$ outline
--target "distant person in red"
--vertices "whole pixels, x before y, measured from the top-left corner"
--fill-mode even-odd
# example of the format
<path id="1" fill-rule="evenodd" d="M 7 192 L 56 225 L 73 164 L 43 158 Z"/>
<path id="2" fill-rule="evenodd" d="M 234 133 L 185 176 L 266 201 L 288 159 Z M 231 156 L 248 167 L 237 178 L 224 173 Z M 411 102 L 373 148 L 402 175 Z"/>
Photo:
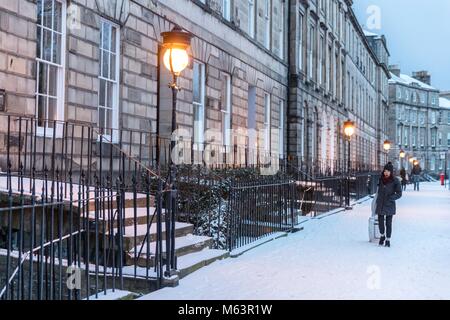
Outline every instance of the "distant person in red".
<path id="1" fill-rule="evenodd" d="M 390 162 L 385 166 L 379 181 L 377 198 L 376 203 L 376 213 L 378 217 L 379 230 L 381 235 L 379 245 L 385 245 L 386 247 L 390 247 L 390 242 L 392 231 L 392 223 L 393 217 L 396 213 L 396 205 L 395 201 L 401 198 L 402 194 L 402 188 L 399 179 L 394 176 L 394 166 Z"/>

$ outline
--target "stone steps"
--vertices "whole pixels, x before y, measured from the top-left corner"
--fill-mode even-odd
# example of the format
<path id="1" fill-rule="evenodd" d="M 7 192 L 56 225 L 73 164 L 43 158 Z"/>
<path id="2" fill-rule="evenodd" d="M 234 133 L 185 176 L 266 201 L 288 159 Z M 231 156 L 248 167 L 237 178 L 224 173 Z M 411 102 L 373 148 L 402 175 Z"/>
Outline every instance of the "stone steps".
<path id="1" fill-rule="evenodd" d="M 136 219 L 135 216 L 135 211 L 133 207 L 125 209 L 124 215 L 122 223 L 125 226 L 133 226 L 135 219 L 139 225 L 147 225 L 147 220 L 156 223 L 156 208 L 152 207 L 148 209 L 144 207 L 140 207 L 136 208 Z M 116 210 L 111 211 L 106 209 L 101 211 L 100 211 L 97 218 L 102 227 L 105 222 L 105 228 L 114 227 L 118 227 L 118 216 Z M 88 216 L 89 222 L 95 222 L 96 218 L 96 211 L 91 211 Z M 165 218 L 165 209 L 162 209 L 162 214 L 161 216 L 163 222 Z M 111 218 L 113 221 L 111 222 Z"/>
<path id="2" fill-rule="evenodd" d="M 180 279 L 181 279 L 203 267 L 208 265 L 218 260 L 221 260 L 229 257 L 229 252 L 224 250 L 210 249 L 206 249 L 201 251 L 185 255 L 180 257 L 177 262 L 178 275 Z"/>
<path id="3" fill-rule="evenodd" d="M 125 208 L 133 208 L 136 202 L 136 207 L 147 207 L 147 200 L 151 208 L 155 206 L 155 197 L 152 195 L 150 195 L 148 201 L 146 195 L 141 193 L 136 194 L 136 200 L 133 193 L 127 192 L 125 195 Z M 112 193 L 112 197 L 106 194 L 104 195 L 98 195 L 98 197 L 103 197 L 104 202 L 100 200 L 98 204 L 101 209 L 110 210 L 108 208 L 117 209 L 117 195 Z M 95 200 L 95 194 L 91 191 L 90 193 L 89 210 L 93 209 L 95 210 L 97 203 Z M 74 209 L 79 207 L 82 208 L 88 205 L 86 202 L 81 202 L 80 205 L 76 201 L 73 205 Z"/>
<path id="4" fill-rule="evenodd" d="M 192 253 L 204 250 L 205 249 L 209 249 L 212 244 L 212 238 L 203 236 L 197 236 L 190 234 L 185 236 L 176 238 L 175 245 L 175 254 L 178 258 L 178 259 L 182 256 Z M 149 253 L 147 256 L 147 246 L 144 242 L 141 254 L 139 255 L 139 252 L 141 250 L 142 244 L 128 252 L 127 259 L 127 265 L 134 265 L 134 263 L 141 267 L 146 267 L 147 265 L 151 267 L 154 266 L 154 262 L 156 249 L 156 242 L 150 242 L 149 245 Z M 165 239 L 162 243 L 162 256 L 164 260 L 166 257 L 166 242 Z M 136 261 L 135 257 L 138 256 L 137 261 Z"/>
<path id="5" fill-rule="evenodd" d="M 145 239 L 148 229 L 146 224 L 140 224 L 136 226 L 136 231 L 133 225 L 125 227 L 125 231 L 123 236 L 124 240 L 123 243 L 125 251 L 129 251 L 133 249 L 137 244 L 141 244 Z M 175 236 L 176 238 L 185 236 L 194 232 L 194 226 L 191 224 L 176 222 L 175 225 Z M 154 222 L 150 227 L 148 234 L 149 234 L 147 241 L 153 242 L 156 241 L 157 235 L 157 226 Z M 166 228 L 165 224 L 162 224 L 162 240 L 166 240 Z M 118 232 L 116 228 L 114 232 Z"/>

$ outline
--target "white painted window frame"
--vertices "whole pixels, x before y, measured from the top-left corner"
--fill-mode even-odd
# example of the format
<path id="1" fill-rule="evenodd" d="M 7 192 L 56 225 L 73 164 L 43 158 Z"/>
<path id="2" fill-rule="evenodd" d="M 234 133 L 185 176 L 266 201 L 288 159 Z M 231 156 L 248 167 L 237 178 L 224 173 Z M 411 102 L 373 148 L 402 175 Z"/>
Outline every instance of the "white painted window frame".
<path id="1" fill-rule="evenodd" d="M 222 125 L 222 141 L 223 145 L 227 148 L 231 146 L 231 123 L 232 101 L 232 88 L 231 75 L 224 73 L 225 85 L 226 103 L 225 108 L 222 108 L 223 122 Z"/>
<path id="2" fill-rule="evenodd" d="M 314 23 L 309 23 L 308 34 L 308 78 L 313 79 L 314 79 L 314 69 L 313 71 L 314 65 L 314 52 L 315 38 L 315 34 L 316 30 L 313 24 Z"/>
<path id="3" fill-rule="evenodd" d="M 255 19 L 256 15 L 255 6 L 255 0 L 248 0 L 248 33 L 251 38 L 254 38 L 255 36 Z"/>
<path id="4" fill-rule="evenodd" d="M 194 114 L 193 121 L 194 121 L 193 126 L 193 132 L 194 150 L 203 150 L 204 148 L 205 136 L 204 138 L 205 124 L 205 100 L 206 80 L 205 76 L 206 74 L 205 70 L 206 68 L 205 64 L 195 59 L 194 64 L 199 65 L 200 69 L 200 103 L 193 101 Z M 200 121 L 195 121 L 195 115 L 197 111 L 199 114 Z"/>
<path id="5" fill-rule="evenodd" d="M 299 11 L 298 22 L 299 36 L 298 55 L 298 68 L 299 70 L 303 70 L 303 45 L 304 40 L 303 29 L 304 17 L 304 13 L 301 11 Z"/>
<path id="6" fill-rule="evenodd" d="M 432 147 L 436 147 L 437 139 L 437 133 L 435 129 L 432 129 L 431 132 L 431 145 Z"/>
<path id="7" fill-rule="evenodd" d="M 266 152 L 270 152 L 271 142 L 271 96 L 268 92 L 264 93 L 264 151 Z"/>
<path id="8" fill-rule="evenodd" d="M 280 2 L 280 8 L 281 6 L 280 13 L 280 27 L 278 31 L 279 41 L 279 57 L 280 59 L 284 59 L 284 55 L 285 39 L 284 35 L 285 25 L 285 8 L 284 6 L 285 2 Z"/>
<path id="9" fill-rule="evenodd" d="M 265 32 L 264 41 L 264 45 L 266 49 L 270 50 L 271 44 L 271 36 L 270 38 L 271 30 L 271 9 L 270 11 L 271 4 L 271 0 L 265 0 L 264 18 L 265 22 L 265 29 L 264 34 Z"/>
<path id="10" fill-rule="evenodd" d="M 36 120 L 38 119 L 39 97 L 42 96 L 47 98 L 47 109 L 48 107 L 48 103 L 49 95 L 44 95 L 39 93 L 39 65 L 40 63 L 52 66 L 57 67 L 57 95 L 51 98 L 56 98 L 57 102 L 56 115 L 57 124 L 56 132 L 54 132 L 54 128 L 49 128 L 47 123 L 45 128 L 41 126 L 37 126 L 36 134 L 40 136 L 51 136 L 62 137 L 62 126 L 58 126 L 58 121 L 64 121 L 65 93 L 65 83 L 66 55 L 65 57 L 66 49 L 66 33 L 67 23 L 66 19 L 67 11 L 67 5 L 66 0 L 54 0 L 52 1 L 61 3 L 61 32 L 55 31 L 44 26 L 39 26 L 36 22 L 36 29 L 41 28 L 41 30 L 52 30 L 52 37 L 51 46 L 53 46 L 53 39 L 54 33 L 61 35 L 61 59 L 60 64 L 58 64 L 36 57 L 36 72 L 35 111 Z M 41 32 L 40 51 L 42 54 L 43 50 L 43 40 L 44 32 Z M 52 6 L 52 24 L 53 26 L 54 12 L 54 6 Z M 49 84 L 49 77 L 47 74 L 47 88 Z"/>
<path id="11" fill-rule="evenodd" d="M 279 147 L 278 153 L 279 151 L 279 158 L 284 158 L 284 131 L 285 125 L 284 127 L 285 119 L 285 104 L 283 100 L 280 100 L 279 111 L 279 137 L 278 141 Z"/>
<path id="12" fill-rule="evenodd" d="M 319 56 L 318 60 L 319 60 L 318 66 L 319 70 L 318 69 L 319 78 L 319 82 L 318 80 L 319 85 L 323 85 L 324 83 L 324 72 L 328 73 L 328 67 L 326 57 L 326 53 L 325 48 L 329 48 L 326 46 L 325 37 L 325 36 L 322 32 L 319 37 L 320 38 L 319 43 Z M 326 71 L 324 71 L 324 62 L 326 66 Z"/>
<path id="13" fill-rule="evenodd" d="M 118 141 L 118 131 L 117 133 L 119 118 L 119 111 L 120 89 L 120 58 L 121 60 L 120 51 L 120 26 L 114 23 L 109 20 L 102 18 L 100 21 L 100 25 L 101 29 L 100 33 L 99 54 L 100 54 L 99 61 L 99 85 L 98 104 L 97 111 L 99 112 L 101 108 L 110 109 L 112 114 L 112 128 L 105 128 L 112 130 L 112 136 L 107 134 L 103 134 L 107 141 L 116 142 Z M 113 98 L 114 102 L 112 107 L 108 108 L 105 106 L 100 106 L 100 83 L 102 80 L 113 84 Z M 102 51 L 105 51 L 116 56 L 115 65 L 115 80 L 113 79 L 103 77 Z M 104 23 L 109 24 L 111 27 L 116 29 L 115 52 L 105 49 L 101 48 L 103 41 L 103 36 L 102 32 Z M 111 62 L 110 55 L 108 55 L 109 62 L 108 63 L 108 67 L 111 68 Z M 107 100 L 108 95 L 106 92 L 106 86 L 105 88 L 105 103 Z M 97 126 L 99 122 L 100 117 L 98 112 Z"/>
<path id="14" fill-rule="evenodd" d="M 230 21 L 231 19 L 231 0 L 222 0 L 222 15 L 225 20 Z"/>

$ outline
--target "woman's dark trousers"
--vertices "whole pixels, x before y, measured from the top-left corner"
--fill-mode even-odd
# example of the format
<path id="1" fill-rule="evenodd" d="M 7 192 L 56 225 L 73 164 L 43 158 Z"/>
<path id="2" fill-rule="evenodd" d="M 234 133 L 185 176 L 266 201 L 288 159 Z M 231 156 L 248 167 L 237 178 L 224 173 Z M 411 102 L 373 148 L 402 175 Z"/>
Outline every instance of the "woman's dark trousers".
<path id="1" fill-rule="evenodd" d="M 378 218 L 379 230 L 382 236 L 383 235 L 385 234 L 387 239 L 389 239 L 391 238 L 392 230 L 392 224 L 393 216 L 390 216 L 378 215 Z"/>

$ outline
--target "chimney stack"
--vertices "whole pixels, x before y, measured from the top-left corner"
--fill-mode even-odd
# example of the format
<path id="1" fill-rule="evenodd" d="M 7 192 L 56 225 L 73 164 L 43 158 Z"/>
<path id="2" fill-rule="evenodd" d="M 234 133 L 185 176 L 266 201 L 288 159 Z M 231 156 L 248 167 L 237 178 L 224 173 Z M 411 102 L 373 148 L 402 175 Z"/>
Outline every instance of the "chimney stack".
<path id="1" fill-rule="evenodd" d="M 431 76 L 428 71 L 420 71 L 416 72 L 413 72 L 412 77 L 420 81 L 429 85 L 431 85 Z"/>
<path id="2" fill-rule="evenodd" d="M 391 72 L 398 77 L 400 77 L 401 70 L 399 66 L 400 65 L 390 65 L 389 68 L 390 72 Z"/>

